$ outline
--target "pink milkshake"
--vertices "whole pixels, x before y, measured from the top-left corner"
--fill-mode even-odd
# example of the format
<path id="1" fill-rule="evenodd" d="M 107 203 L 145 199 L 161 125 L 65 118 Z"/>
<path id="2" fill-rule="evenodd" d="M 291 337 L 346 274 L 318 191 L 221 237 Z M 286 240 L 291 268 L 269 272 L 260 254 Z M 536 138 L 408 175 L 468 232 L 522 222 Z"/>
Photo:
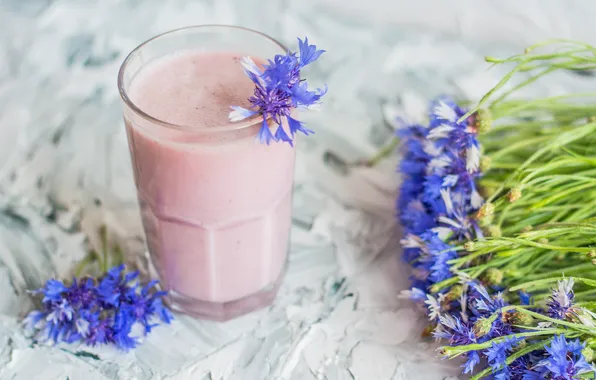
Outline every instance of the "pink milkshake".
<path id="1" fill-rule="evenodd" d="M 171 32 L 149 41 L 133 51 L 121 69 L 119 83 L 125 104 L 124 113 L 135 178 L 149 253 L 165 287 L 170 293 L 173 308 L 189 314 L 216 320 L 225 320 L 270 304 L 275 296 L 286 262 L 291 216 L 291 198 L 295 151 L 289 144 L 275 143 L 264 145 L 255 140 L 260 124 L 259 116 L 241 123 L 229 123 L 230 105 L 249 107 L 248 99 L 255 87 L 244 73 L 239 59 L 248 54 L 257 62 L 262 62 L 261 57 L 283 52 L 281 46 L 260 34 L 239 28 L 221 27 L 197 27 Z M 160 44 L 160 39 L 170 39 Z"/>

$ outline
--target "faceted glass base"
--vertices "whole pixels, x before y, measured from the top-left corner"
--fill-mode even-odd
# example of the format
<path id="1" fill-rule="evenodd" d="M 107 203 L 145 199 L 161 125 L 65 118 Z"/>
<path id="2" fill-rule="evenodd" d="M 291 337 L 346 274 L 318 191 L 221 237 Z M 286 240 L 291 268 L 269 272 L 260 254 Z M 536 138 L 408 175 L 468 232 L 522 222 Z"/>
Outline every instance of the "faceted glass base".
<path id="1" fill-rule="evenodd" d="M 170 290 L 167 302 L 172 310 L 176 312 L 180 312 L 198 318 L 222 322 L 230 320 L 240 316 L 269 306 L 273 303 L 282 281 L 285 271 L 284 269 L 276 282 L 256 293 L 252 294 L 240 299 L 221 303 L 194 299 Z"/>

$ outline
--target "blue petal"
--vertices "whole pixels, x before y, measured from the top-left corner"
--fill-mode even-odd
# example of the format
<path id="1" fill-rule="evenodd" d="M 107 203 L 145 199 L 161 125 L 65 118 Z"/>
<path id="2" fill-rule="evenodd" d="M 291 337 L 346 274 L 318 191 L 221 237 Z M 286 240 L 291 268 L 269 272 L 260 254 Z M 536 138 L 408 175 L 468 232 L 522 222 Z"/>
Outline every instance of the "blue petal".
<path id="1" fill-rule="evenodd" d="M 30 331 L 35 330 L 36 327 L 38 323 L 46 317 L 46 314 L 38 310 L 32 310 L 27 316 L 23 322 L 25 330 L 29 330 Z"/>
<path id="2" fill-rule="evenodd" d="M 51 279 L 46 282 L 45 288 L 40 291 L 44 294 L 43 302 L 52 301 L 59 301 L 62 295 L 67 289 L 65 285 L 60 281 L 53 279 Z"/>
<path id="3" fill-rule="evenodd" d="M 287 134 L 282 126 L 280 124 L 277 129 L 275 135 L 275 139 L 278 141 L 284 141 L 289 143 L 291 147 L 292 146 L 293 146 L 292 140 Z"/>
<path id="4" fill-rule="evenodd" d="M 116 266 L 108 270 L 107 275 L 110 277 L 115 278 L 119 278 L 121 273 L 124 271 L 126 265 L 122 264 L 118 266 Z"/>
<path id="5" fill-rule="evenodd" d="M 302 81 L 295 86 L 291 88 L 292 96 L 292 103 L 296 106 L 300 106 L 307 107 L 318 103 L 323 95 L 325 95 L 327 91 L 327 85 L 322 89 L 318 89 L 314 91 L 309 91 L 306 81 Z"/>
<path id="6" fill-rule="evenodd" d="M 233 122 L 240 121 L 252 116 L 256 114 L 256 112 L 239 106 L 232 106 L 230 107 L 234 110 L 233 111 L 229 113 L 229 120 Z"/>
<path id="7" fill-rule="evenodd" d="M 294 84 L 300 80 L 299 76 L 298 63 L 295 54 L 289 52 L 285 55 L 276 55 L 273 61 L 269 60 L 267 65 L 265 65 L 265 70 L 262 77 L 263 77 L 268 89 L 276 87 L 281 89 L 284 91 L 288 91 L 290 86 Z"/>
<path id="8" fill-rule="evenodd" d="M 257 135 L 257 138 L 260 143 L 264 143 L 268 145 L 269 145 L 271 141 L 276 141 L 275 137 L 274 137 L 269 128 L 269 126 L 265 117 L 264 115 L 262 124 Z"/>
<path id="9" fill-rule="evenodd" d="M 148 284 L 144 286 L 141 292 L 142 295 L 145 296 L 149 293 L 149 290 L 156 286 L 160 282 L 157 280 L 153 280 L 148 283 Z"/>
<path id="10" fill-rule="evenodd" d="M 126 284 L 132 281 L 138 277 L 139 275 L 139 271 L 133 271 L 135 272 L 131 272 L 127 274 L 126 275 L 124 281 L 125 285 Z"/>
<path id="11" fill-rule="evenodd" d="M 287 118 L 290 129 L 291 135 L 294 136 L 296 132 L 301 132 L 306 135 L 313 134 L 314 132 L 304 127 L 302 123 L 299 121 L 288 116 Z"/>
<path id="12" fill-rule="evenodd" d="M 477 352 L 475 351 L 471 351 L 467 353 L 468 360 L 461 366 L 464 367 L 464 374 L 472 373 L 473 372 L 473 368 L 480 362 L 480 358 Z"/>
<path id="13" fill-rule="evenodd" d="M 315 45 L 309 45 L 307 36 L 303 41 L 299 38 L 298 38 L 300 57 L 300 62 L 301 66 L 305 66 L 313 62 L 319 58 L 321 54 L 325 52 L 325 50 L 317 50 Z"/>

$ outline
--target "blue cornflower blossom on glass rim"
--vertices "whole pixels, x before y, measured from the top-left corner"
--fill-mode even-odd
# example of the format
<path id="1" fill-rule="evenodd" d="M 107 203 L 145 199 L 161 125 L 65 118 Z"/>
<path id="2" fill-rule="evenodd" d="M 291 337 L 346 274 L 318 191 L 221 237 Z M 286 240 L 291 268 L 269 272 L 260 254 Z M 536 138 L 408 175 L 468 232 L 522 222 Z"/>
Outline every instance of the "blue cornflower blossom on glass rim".
<path id="1" fill-rule="evenodd" d="M 169 324 L 173 318 L 169 310 L 163 305 L 162 300 L 166 292 L 154 290 L 159 281 L 152 281 L 142 287 L 137 280 L 139 272 L 124 273 L 125 266 L 121 265 L 111 269 L 99 279 L 74 279 L 69 286 L 58 280 L 48 280 L 44 287 L 31 293 L 43 295 L 40 309 L 32 311 L 25 319 L 25 327 L 34 333 L 35 337 L 55 344 L 61 342 L 70 343 L 79 342 L 93 346 L 100 344 L 113 344 L 125 351 L 134 348 L 138 343 L 137 338 L 132 335 L 133 326 L 139 324 L 144 327 L 145 336 L 159 321 Z"/>
<path id="2" fill-rule="evenodd" d="M 255 115 L 261 115 L 263 119 L 258 135 L 258 140 L 262 143 L 269 144 L 273 141 L 283 141 L 293 145 L 294 136 L 298 132 L 308 135 L 314 132 L 305 127 L 303 123 L 291 117 L 292 110 L 298 108 L 313 108 L 320 103 L 320 99 L 327 91 L 327 87 L 309 91 L 307 82 L 301 78 L 301 69 L 318 59 L 325 50 L 318 50 L 315 45 L 310 45 L 306 36 L 304 40 L 298 38 L 299 50 L 299 55 L 288 51 L 285 55 L 277 55 L 261 68 L 249 57 L 245 57 L 242 62 L 246 75 L 256 84 L 253 96 L 249 98 L 251 109 L 236 106 L 232 106 L 232 110 L 229 115 L 229 119 L 234 122 L 243 120 Z M 271 133 L 268 122 L 270 118 L 277 126 L 275 133 Z M 289 136 L 285 129 L 284 121 L 289 129 Z"/>
<path id="3" fill-rule="evenodd" d="M 550 345 L 545 348 L 549 356 L 537 364 L 537 367 L 545 367 L 552 375 L 552 379 L 576 379 L 578 375 L 595 370 L 585 359 L 582 353 L 585 344 L 580 343 L 579 339 L 573 340 L 567 340 L 564 335 L 557 335 L 553 337 Z"/>

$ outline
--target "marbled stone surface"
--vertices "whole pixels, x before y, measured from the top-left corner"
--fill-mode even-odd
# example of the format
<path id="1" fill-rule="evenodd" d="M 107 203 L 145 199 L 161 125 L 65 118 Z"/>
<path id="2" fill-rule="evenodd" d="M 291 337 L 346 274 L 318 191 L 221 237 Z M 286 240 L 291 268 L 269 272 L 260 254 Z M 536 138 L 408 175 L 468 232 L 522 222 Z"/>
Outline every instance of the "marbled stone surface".
<path id="1" fill-rule="evenodd" d="M 596 8 L 590 1 L 563 2 L 551 1 L 473 1 L 431 1 L 245 0 L 0 0 L 0 339 L 0 379 L 92 379 L 309 380 L 435 380 L 457 378 L 458 364 L 436 359 L 435 345 L 420 338 L 424 317 L 408 301 L 397 298 L 400 290 L 408 286 L 408 269 L 400 260 L 393 206 L 398 180 L 393 157 L 372 168 L 342 165 L 340 161 L 353 163 L 371 155 L 390 138 L 396 114 L 413 121 L 423 116 L 426 98 L 444 92 L 475 99 L 497 80 L 505 68 L 486 70 L 482 55 L 508 55 L 541 38 L 557 36 L 593 39 L 590 16 Z M 96 241 L 94 234 L 98 225 L 105 222 L 112 236 L 127 248 L 127 261 L 148 272 L 116 84 L 116 71 L 127 53 L 143 40 L 171 28 L 204 23 L 236 24 L 259 29 L 291 45 L 295 36 L 307 36 L 328 52 L 310 73 L 316 82 L 327 83 L 330 89 L 323 112 L 308 116 L 316 136 L 301 140 L 297 165 L 289 271 L 276 303 L 270 308 L 224 324 L 196 320 L 180 315 L 171 326 L 157 328 L 138 349 L 125 355 L 110 348 L 32 346 L 19 327 L 19 319 L 32 307 L 26 289 L 38 288 L 47 278 L 70 276 L 74 265 Z M 593 88 L 594 81 L 563 73 L 533 90 L 553 95 L 569 88 Z"/>

